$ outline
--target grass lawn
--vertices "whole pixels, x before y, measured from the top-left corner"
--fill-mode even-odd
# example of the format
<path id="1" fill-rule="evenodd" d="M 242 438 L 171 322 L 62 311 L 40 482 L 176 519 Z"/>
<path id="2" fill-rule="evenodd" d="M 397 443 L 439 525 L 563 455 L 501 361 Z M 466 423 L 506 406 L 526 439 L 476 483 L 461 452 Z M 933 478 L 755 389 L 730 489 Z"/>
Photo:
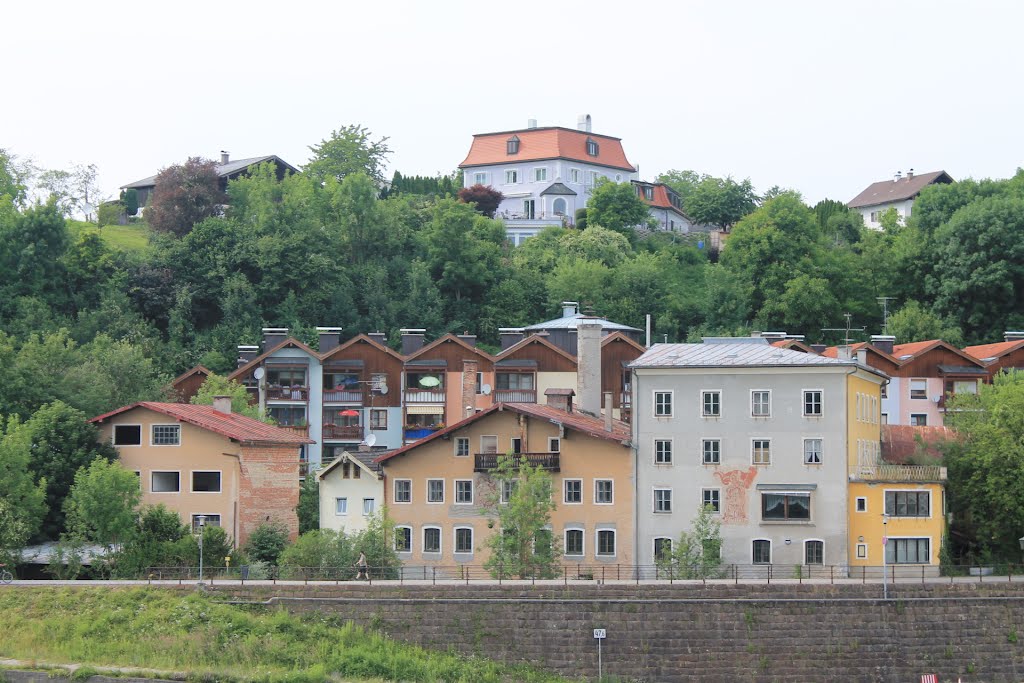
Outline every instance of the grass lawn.
<path id="1" fill-rule="evenodd" d="M 198 592 L 184 596 L 174 591 L 148 588 L 64 587 L 0 589 L 0 658 L 105 666 L 123 666 L 189 672 L 191 680 L 307 682 L 332 680 L 510 682 L 554 683 L 565 680 L 541 671 L 409 646 L 321 614 L 294 616 L 280 609 L 226 605 Z"/>
<path id="2" fill-rule="evenodd" d="M 99 228 L 100 235 L 108 247 L 131 252 L 141 253 L 147 251 L 150 245 L 150 231 L 146 223 L 134 223 L 127 225 L 109 225 Z M 67 223 L 69 230 L 73 235 L 85 228 L 96 228 L 96 224 L 68 219 Z"/>

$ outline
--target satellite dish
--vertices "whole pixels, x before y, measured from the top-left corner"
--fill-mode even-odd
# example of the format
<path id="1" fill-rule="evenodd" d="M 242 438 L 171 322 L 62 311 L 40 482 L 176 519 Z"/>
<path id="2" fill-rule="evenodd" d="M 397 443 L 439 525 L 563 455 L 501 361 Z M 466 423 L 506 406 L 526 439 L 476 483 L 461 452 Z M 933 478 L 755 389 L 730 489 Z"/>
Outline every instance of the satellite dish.
<path id="1" fill-rule="evenodd" d="M 373 447 L 376 442 L 376 435 L 372 433 L 366 437 L 365 442 L 368 447 Z"/>
<path id="2" fill-rule="evenodd" d="M 263 379 L 265 372 L 264 368 L 260 367 L 253 372 L 253 377 L 258 381 Z"/>
<path id="3" fill-rule="evenodd" d="M 481 390 L 484 395 L 489 395 L 492 393 L 492 389 L 491 385 L 485 383 L 485 384 L 482 385 Z"/>
<path id="4" fill-rule="evenodd" d="M 386 395 L 389 391 L 387 385 L 381 385 L 379 389 L 379 393 L 383 395 Z"/>

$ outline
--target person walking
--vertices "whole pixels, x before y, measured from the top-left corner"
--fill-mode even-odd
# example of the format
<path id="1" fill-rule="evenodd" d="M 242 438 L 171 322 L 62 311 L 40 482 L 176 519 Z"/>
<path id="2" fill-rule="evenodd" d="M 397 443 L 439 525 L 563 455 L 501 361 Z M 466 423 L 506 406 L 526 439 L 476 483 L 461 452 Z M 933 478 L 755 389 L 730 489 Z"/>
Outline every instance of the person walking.
<path id="1" fill-rule="evenodd" d="M 367 559 L 364 552 L 360 552 L 356 565 L 357 569 L 357 573 L 356 580 L 368 580 L 368 566 Z"/>

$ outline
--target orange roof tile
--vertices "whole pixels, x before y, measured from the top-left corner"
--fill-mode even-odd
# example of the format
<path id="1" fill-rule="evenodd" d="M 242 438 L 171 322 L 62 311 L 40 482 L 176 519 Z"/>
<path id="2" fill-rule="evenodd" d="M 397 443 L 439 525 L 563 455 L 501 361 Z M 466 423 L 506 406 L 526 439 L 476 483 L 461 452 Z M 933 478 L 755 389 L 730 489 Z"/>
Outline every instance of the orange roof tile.
<path id="1" fill-rule="evenodd" d="M 943 343 L 942 340 L 928 340 L 895 345 L 893 349 L 892 355 L 898 359 L 901 359 L 905 356 L 914 356 L 922 352 L 927 350 L 936 345 Z"/>
<path id="2" fill-rule="evenodd" d="M 825 349 L 820 355 L 830 358 L 838 358 L 838 352 L 839 346 L 833 346 Z M 851 350 L 851 354 L 855 355 L 858 350 L 868 345 L 867 342 L 862 342 L 850 345 Z"/>
<path id="3" fill-rule="evenodd" d="M 962 350 L 972 357 L 983 361 L 1000 357 L 1018 349 L 1024 346 L 1024 340 L 1013 340 L 996 343 L 966 347 Z"/>
<path id="4" fill-rule="evenodd" d="M 140 407 L 154 411 L 243 443 L 292 444 L 311 444 L 315 442 L 290 430 L 286 430 L 237 413 L 225 413 L 215 410 L 211 405 L 197 405 L 177 403 L 138 402 L 90 419 L 90 423 L 101 423 L 111 417 Z"/>
<path id="5" fill-rule="evenodd" d="M 560 158 L 636 172 L 635 168 L 627 159 L 619 138 L 559 127 L 539 128 L 480 134 L 475 134 L 469 153 L 459 168 Z M 513 134 L 519 138 L 519 153 L 512 155 L 507 154 L 506 143 Z M 589 137 L 599 144 L 597 157 L 587 155 L 586 143 Z"/>

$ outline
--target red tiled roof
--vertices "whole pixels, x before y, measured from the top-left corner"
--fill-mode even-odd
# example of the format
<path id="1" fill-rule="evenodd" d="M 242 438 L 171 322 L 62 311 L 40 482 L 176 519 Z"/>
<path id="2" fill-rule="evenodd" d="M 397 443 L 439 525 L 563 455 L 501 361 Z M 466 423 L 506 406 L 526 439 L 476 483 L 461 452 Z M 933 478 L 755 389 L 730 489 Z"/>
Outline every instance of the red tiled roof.
<path id="1" fill-rule="evenodd" d="M 101 423 L 111 417 L 140 407 L 148 409 L 221 435 L 233 440 L 246 443 L 291 444 L 311 444 L 315 442 L 293 431 L 283 429 L 237 413 L 224 413 L 217 411 L 211 405 L 197 405 L 177 403 L 138 402 L 90 419 L 90 423 Z"/>
<path id="2" fill-rule="evenodd" d="M 620 139 L 573 129 L 557 127 L 537 128 L 475 135 L 469 153 L 459 168 L 560 158 L 621 169 L 631 172 L 636 170 L 626 157 Z M 514 135 L 519 138 L 519 153 L 512 155 L 507 154 L 506 142 Z M 586 142 L 589 137 L 599 144 L 597 157 L 587 155 Z"/>
<path id="3" fill-rule="evenodd" d="M 816 353 L 812 347 L 797 339 L 783 339 L 770 342 L 771 345 L 778 348 L 798 350 L 807 353 Z"/>
<path id="4" fill-rule="evenodd" d="M 976 358 L 953 346 L 942 340 L 936 339 L 909 343 L 894 346 L 892 355 L 902 364 L 935 348 L 943 348 L 956 354 L 973 365 L 984 367 L 984 364 Z"/>
<path id="5" fill-rule="evenodd" d="M 919 440 L 924 449 L 924 454 L 937 460 L 941 458 L 942 454 L 937 447 L 941 443 L 959 438 L 958 433 L 948 427 L 940 426 L 925 426 L 893 425 L 887 424 L 881 426 L 882 457 L 883 461 L 894 464 L 907 464 L 912 457 L 918 453 Z"/>
<path id="6" fill-rule="evenodd" d="M 998 358 L 1020 348 L 1024 347 L 1024 340 L 1013 340 L 996 343 L 966 347 L 962 350 L 970 356 L 981 361 Z"/>
<path id="7" fill-rule="evenodd" d="M 649 184 L 645 183 L 638 186 L 645 187 L 649 186 L 653 188 L 653 199 L 647 200 L 643 192 L 640 193 L 639 197 L 644 204 L 654 207 L 671 210 L 683 215 L 681 209 L 675 206 L 671 203 L 666 185 L 659 183 L 655 183 Z"/>
<path id="8" fill-rule="evenodd" d="M 838 352 L 839 346 L 833 346 L 825 349 L 820 355 L 830 358 L 838 358 Z M 851 344 L 850 346 L 852 355 L 855 356 L 857 351 L 862 348 L 868 346 L 868 342 L 860 342 L 862 343 Z"/>
<path id="9" fill-rule="evenodd" d="M 631 429 L 629 424 L 618 420 L 613 420 L 611 433 L 604 429 L 604 419 L 577 413 L 569 413 L 546 405 L 517 403 L 498 403 L 461 421 L 439 430 L 424 438 L 388 453 L 376 459 L 379 464 L 396 456 L 405 454 L 418 447 L 447 435 L 467 425 L 480 420 L 497 411 L 506 410 L 562 424 L 567 428 L 584 433 L 590 436 L 617 442 L 628 441 L 631 437 Z"/>
<path id="10" fill-rule="evenodd" d="M 950 183 L 954 180 L 943 171 L 939 171 L 920 174 L 916 174 L 911 177 L 903 177 L 898 180 L 886 180 L 874 183 L 870 185 L 846 205 L 851 208 L 865 207 L 906 200 L 917 196 L 925 186 L 938 182 Z"/>

